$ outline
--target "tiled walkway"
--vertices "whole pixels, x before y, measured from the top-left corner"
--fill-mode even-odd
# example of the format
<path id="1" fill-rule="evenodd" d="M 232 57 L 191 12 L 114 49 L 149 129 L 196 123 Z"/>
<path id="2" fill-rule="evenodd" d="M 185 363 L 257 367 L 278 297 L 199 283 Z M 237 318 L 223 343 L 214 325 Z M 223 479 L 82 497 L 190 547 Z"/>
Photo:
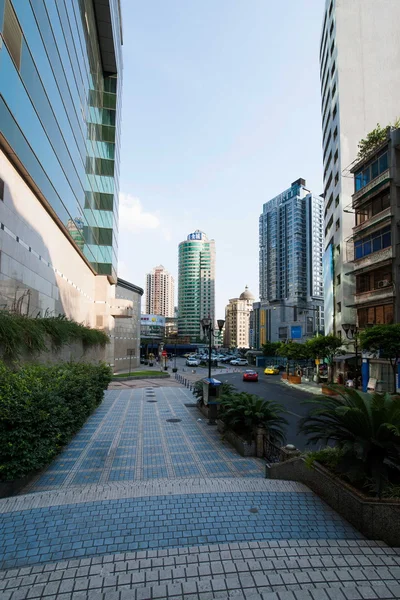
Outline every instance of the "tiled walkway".
<path id="1" fill-rule="evenodd" d="M 167 598 L 178 600 L 250 599 L 255 600 L 356 600 L 382 598 L 400 598 L 400 555 L 381 543 L 365 541 L 358 532 L 301 483 L 265 480 L 262 460 L 241 458 L 200 415 L 193 406 L 193 396 L 183 387 L 166 387 L 109 391 L 102 404 L 65 451 L 31 486 L 25 495 L 0 500 L 0 571 L 0 600 L 151 600 Z"/>
<path id="2" fill-rule="evenodd" d="M 35 491 L 68 487 L 77 485 L 161 478 L 193 477 L 263 477 L 264 467 L 261 460 L 243 458 L 227 443 L 223 443 L 215 427 L 210 427 L 195 407 L 195 399 L 187 389 L 181 387 L 157 388 L 148 388 L 108 392 L 104 401 L 64 452 L 55 460 L 47 471 L 25 491 Z M 169 422 L 169 419 L 179 419 L 179 422 Z"/>

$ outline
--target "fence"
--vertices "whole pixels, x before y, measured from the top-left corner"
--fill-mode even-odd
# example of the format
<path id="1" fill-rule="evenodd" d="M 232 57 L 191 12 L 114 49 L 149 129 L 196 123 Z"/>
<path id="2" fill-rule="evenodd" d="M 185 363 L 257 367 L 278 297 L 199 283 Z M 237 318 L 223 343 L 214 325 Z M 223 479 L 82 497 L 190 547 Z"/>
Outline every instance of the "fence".
<path id="1" fill-rule="evenodd" d="M 273 463 L 284 462 L 290 459 L 299 454 L 299 451 L 294 447 L 280 447 L 276 445 L 270 441 L 268 436 L 264 436 L 263 449 L 263 456 L 268 463 Z"/>

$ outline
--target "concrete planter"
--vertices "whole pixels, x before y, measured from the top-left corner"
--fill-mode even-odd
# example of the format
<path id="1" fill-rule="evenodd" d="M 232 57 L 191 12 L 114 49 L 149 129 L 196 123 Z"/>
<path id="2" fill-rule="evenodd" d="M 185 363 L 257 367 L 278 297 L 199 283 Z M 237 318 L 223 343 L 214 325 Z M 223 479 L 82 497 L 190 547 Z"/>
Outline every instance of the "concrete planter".
<path id="1" fill-rule="evenodd" d="M 256 440 L 249 442 L 242 438 L 231 430 L 225 429 L 223 434 L 226 441 L 227 441 L 238 451 L 240 455 L 245 457 L 252 456 L 256 456 Z"/>
<path id="2" fill-rule="evenodd" d="M 288 381 L 292 384 L 300 384 L 302 380 L 301 377 L 302 376 L 294 375 L 289 375 Z"/>
<path id="3" fill-rule="evenodd" d="M 281 377 L 282 377 L 283 380 L 287 380 L 288 378 L 288 377 L 286 372 L 283 372 Z"/>
<path id="4" fill-rule="evenodd" d="M 125 381 L 138 380 L 151 379 L 166 378 L 170 378 L 170 374 L 168 373 L 155 371 L 154 374 L 143 376 L 138 376 L 116 377 L 112 378 L 112 382 Z"/>
<path id="5" fill-rule="evenodd" d="M 269 478 L 296 481 L 300 482 L 306 485 L 342 516 L 367 537 L 374 540 L 382 540 L 391 546 L 400 547 L 400 501 L 386 500 L 380 500 L 366 496 L 334 475 L 321 465 L 315 462 L 311 469 L 306 466 L 304 458 L 300 457 L 289 460 L 283 463 L 272 464 L 267 466 L 267 471 Z"/>
<path id="6" fill-rule="evenodd" d="M 332 396 L 337 396 L 337 393 L 333 390 L 324 385 L 322 385 L 322 393 L 323 395 Z"/>

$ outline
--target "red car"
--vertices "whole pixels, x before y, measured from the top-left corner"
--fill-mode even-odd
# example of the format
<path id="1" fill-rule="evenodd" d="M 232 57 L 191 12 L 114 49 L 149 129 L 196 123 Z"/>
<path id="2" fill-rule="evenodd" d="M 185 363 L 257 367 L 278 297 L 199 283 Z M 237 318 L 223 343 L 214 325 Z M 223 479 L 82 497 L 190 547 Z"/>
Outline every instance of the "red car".
<path id="1" fill-rule="evenodd" d="M 258 374 L 256 371 L 250 370 L 245 370 L 243 374 L 243 381 L 253 381 L 258 382 Z"/>

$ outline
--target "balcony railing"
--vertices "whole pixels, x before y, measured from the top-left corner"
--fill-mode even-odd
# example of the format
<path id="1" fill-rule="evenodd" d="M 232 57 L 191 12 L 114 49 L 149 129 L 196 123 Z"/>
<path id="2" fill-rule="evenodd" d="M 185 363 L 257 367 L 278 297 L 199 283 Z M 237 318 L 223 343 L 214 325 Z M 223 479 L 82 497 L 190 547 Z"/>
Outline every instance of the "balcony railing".
<path id="1" fill-rule="evenodd" d="M 392 215 L 391 206 L 373 216 L 357 226 L 353 227 L 353 234 L 355 235 L 383 221 Z"/>
<path id="2" fill-rule="evenodd" d="M 364 196 L 369 194 L 375 187 L 378 187 L 383 184 L 386 180 L 390 179 L 390 170 L 389 168 L 383 172 L 377 177 L 373 179 L 366 185 L 352 195 L 353 208 L 356 208 L 358 206 L 360 198 Z"/>
<path id="3" fill-rule="evenodd" d="M 346 258 L 348 263 L 353 263 L 354 268 L 358 269 L 366 267 L 373 265 L 377 265 L 383 261 L 390 260 L 393 256 L 393 247 L 391 246 L 378 251 L 372 253 L 368 255 L 358 259 L 355 258 L 354 247 L 354 239 L 350 238 L 346 244 Z"/>
<path id="4" fill-rule="evenodd" d="M 373 301 L 377 301 L 384 300 L 394 297 L 395 293 L 394 287 L 391 282 L 388 286 L 372 290 L 365 292 L 357 292 L 355 296 L 355 300 L 354 305 L 360 306 L 366 303 Z"/>

